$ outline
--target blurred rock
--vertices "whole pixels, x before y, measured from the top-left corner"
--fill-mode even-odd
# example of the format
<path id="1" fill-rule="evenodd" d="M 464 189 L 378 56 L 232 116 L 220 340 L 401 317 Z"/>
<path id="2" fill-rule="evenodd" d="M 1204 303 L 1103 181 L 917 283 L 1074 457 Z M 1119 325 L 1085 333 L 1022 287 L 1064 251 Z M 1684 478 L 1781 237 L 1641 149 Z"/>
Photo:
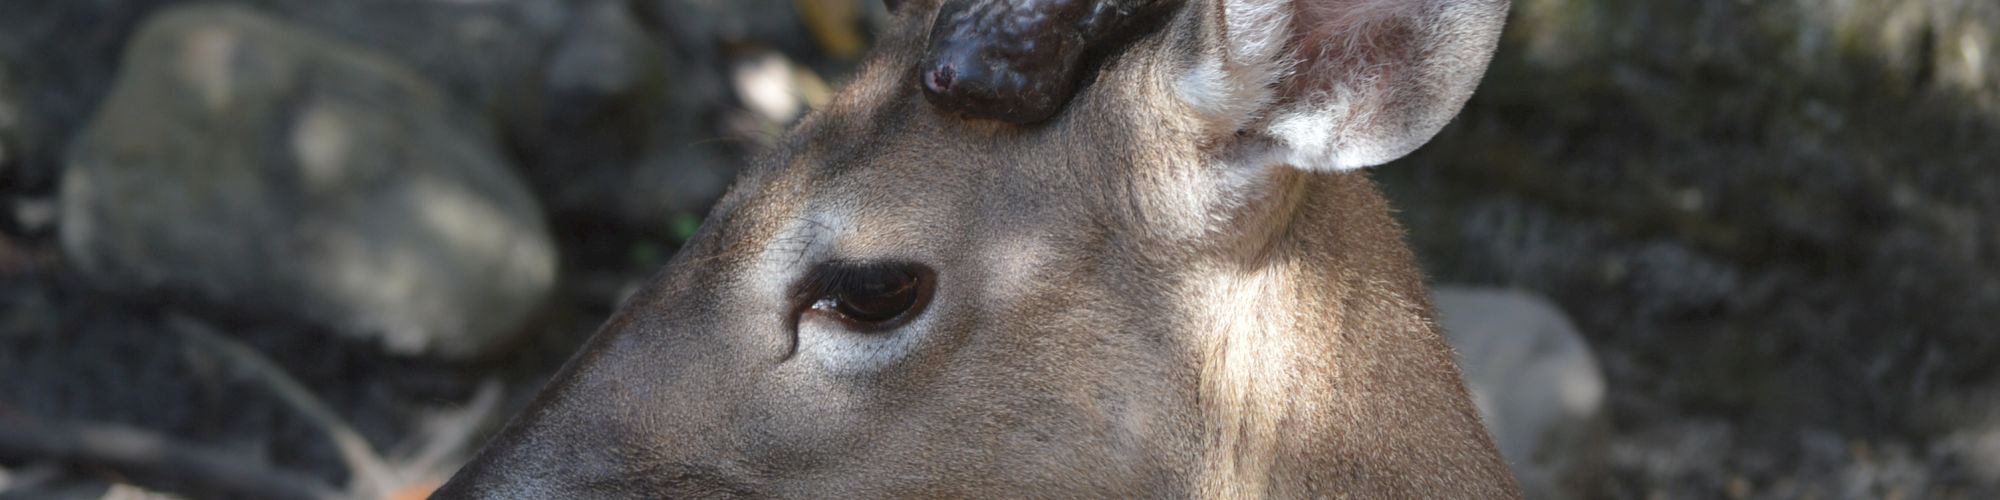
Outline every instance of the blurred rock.
<path id="1" fill-rule="evenodd" d="M 569 0 L 408 1 L 404 0 L 232 0 L 232 4 L 249 5 L 334 38 L 371 48 L 404 62 L 476 111 L 489 114 L 512 104 L 519 88 L 532 86 L 542 61 L 542 54 L 567 21 Z M 0 60 L 12 60 L 23 77 L 21 89 L 28 121 L 50 135 L 26 145 L 29 158 L 20 185 L 39 191 L 54 183 L 72 130 L 80 128 L 107 93 L 120 52 L 138 22 L 165 7 L 199 0 L 0 1 Z"/>
<path id="2" fill-rule="evenodd" d="M 789 0 L 491 0 L 463 1 L 353 0 L 227 0 L 400 62 L 438 87 L 477 119 L 497 129 L 499 149 L 523 175 L 554 221 L 586 221 L 603 231 L 659 236 L 652 221 L 674 215 L 650 212 L 638 219 L 623 217 L 626 200 L 651 195 L 637 184 L 657 175 L 649 165 L 693 165 L 691 176 L 707 178 L 709 166 L 722 166 L 728 178 L 757 143 L 717 130 L 716 123 L 742 107 L 728 78 L 730 56 L 741 46 L 778 47 L 805 64 L 825 63 Z M 0 60 L 16 61 L 21 92 L 28 122 L 55 133 L 26 142 L 26 161 L 2 187 L 36 196 L 50 196 L 71 139 L 108 90 L 120 49 L 142 16 L 192 0 L 95 0 L 88 2 L 0 2 Z M 672 204 L 694 206 L 698 214 L 721 193 L 675 186 L 677 192 L 700 191 Z M 679 158 L 710 158 L 716 161 L 678 162 Z M 872 15 L 880 2 L 864 1 Z"/>
<path id="3" fill-rule="evenodd" d="M 714 159 L 739 157 L 742 153 L 716 141 L 711 117 L 737 105 L 725 73 L 724 47 L 752 37 L 767 37 L 799 50 L 809 50 L 789 1 L 645 0 L 488 0 L 476 2 L 409 2 L 405 0 L 254 0 L 284 17 L 335 37 L 378 50 L 435 81 L 495 125 L 503 147 L 553 217 L 626 233 L 654 233 L 674 211 L 631 211 L 636 198 L 700 213 L 722 193 L 709 177 L 733 178 L 737 164 Z M 672 179 L 660 190 L 661 166 Z"/>
<path id="4" fill-rule="evenodd" d="M 479 122 L 455 111 L 446 95 L 402 66 L 347 44 L 328 40 L 241 7 L 199 6 L 164 11 L 144 26 L 130 45 L 119 79 L 98 114 L 75 142 L 61 186 L 60 239 L 70 261 L 101 289 L 163 295 L 216 307 L 305 318 L 346 336 L 379 340 L 392 352 L 466 358 L 508 337 L 543 302 L 555 280 L 555 252 L 533 197 L 510 173 Z"/>
<path id="5" fill-rule="evenodd" d="M 39 133 L 22 141 L 8 155 L 13 163 L 0 178 L 0 190 L 12 194 L 48 195 L 53 191 L 56 177 L 60 175 L 62 150 L 70 131 L 77 129 L 93 110 L 104 91 L 126 34 L 144 11 L 171 0 L 108 0 L 83 2 L 61 1 L 0 1 L 0 65 L 11 67 L 19 121 Z"/>
<path id="6" fill-rule="evenodd" d="M 548 52 L 584 3 L 570 0 L 496 0 L 458 1 L 352 0 L 333 2 L 318 0 L 245 0 L 273 15 L 333 38 L 370 49 L 402 62 L 478 112 L 499 112 L 518 104 L 522 93 L 534 89 Z"/>
<path id="7" fill-rule="evenodd" d="M 1493 437 L 1521 483 L 1527 498 L 1548 499 L 1591 498 L 1608 444 L 1604 377 L 1589 346 L 1564 314 L 1545 298 L 1521 291 L 1440 286 L 1432 293 L 1448 340 L 1458 352 L 1462 372 Z"/>

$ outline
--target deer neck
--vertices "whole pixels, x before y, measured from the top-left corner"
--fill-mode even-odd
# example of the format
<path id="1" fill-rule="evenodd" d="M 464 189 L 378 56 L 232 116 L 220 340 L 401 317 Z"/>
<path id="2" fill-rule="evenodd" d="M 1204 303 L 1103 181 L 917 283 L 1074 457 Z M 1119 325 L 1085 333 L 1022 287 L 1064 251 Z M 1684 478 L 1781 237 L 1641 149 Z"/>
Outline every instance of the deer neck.
<path id="1" fill-rule="evenodd" d="M 1319 477 L 1341 469 L 1339 451 L 1371 448 L 1344 435 L 1381 424 L 1362 421 L 1379 418 L 1367 399 L 1352 396 L 1388 389 L 1357 387 L 1368 380 L 1382 378 L 1372 360 L 1392 351 L 1435 340 L 1421 284 L 1398 230 L 1371 182 L 1359 174 L 1305 174 L 1281 168 L 1276 188 L 1286 190 L 1269 203 L 1243 207 L 1240 241 L 1220 253 L 1210 266 L 1189 276 L 1189 295 L 1201 317 L 1193 325 L 1202 362 L 1199 391 L 1205 428 L 1203 469 L 1196 487 L 1203 496 L 1238 498 L 1288 496 L 1337 479 Z"/>

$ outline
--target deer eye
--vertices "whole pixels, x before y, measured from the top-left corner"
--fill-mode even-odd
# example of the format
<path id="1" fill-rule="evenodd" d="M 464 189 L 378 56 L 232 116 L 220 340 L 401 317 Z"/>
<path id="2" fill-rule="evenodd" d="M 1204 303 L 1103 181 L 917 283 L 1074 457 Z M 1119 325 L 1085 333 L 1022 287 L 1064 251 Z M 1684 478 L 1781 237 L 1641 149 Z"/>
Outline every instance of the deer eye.
<path id="1" fill-rule="evenodd" d="M 811 311 L 832 316 L 861 331 L 882 331 L 901 326 L 918 315 L 927 303 L 934 285 L 934 271 L 920 264 L 898 262 L 830 263 L 819 268 L 809 277 Z"/>

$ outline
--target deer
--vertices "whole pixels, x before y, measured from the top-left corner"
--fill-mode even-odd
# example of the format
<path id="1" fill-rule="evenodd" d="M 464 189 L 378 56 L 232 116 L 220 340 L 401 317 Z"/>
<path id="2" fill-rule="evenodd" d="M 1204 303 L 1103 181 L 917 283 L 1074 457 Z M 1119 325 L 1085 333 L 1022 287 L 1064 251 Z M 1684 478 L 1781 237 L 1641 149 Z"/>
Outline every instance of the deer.
<path id="1" fill-rule="evenodd" d="M 832 99 L 800 119 L 735 182 L 686 243 L 433 498 L 799 497 L 1112 498 L 1519 498 L 1518 488 L 1486 431 L 1439 329 L 1413 250 L 1365 168 L 1400 159 L 1434 137 L 1465 106 L 1496 49 L 1509 0 L 893 0 L 875 46 Z"/>

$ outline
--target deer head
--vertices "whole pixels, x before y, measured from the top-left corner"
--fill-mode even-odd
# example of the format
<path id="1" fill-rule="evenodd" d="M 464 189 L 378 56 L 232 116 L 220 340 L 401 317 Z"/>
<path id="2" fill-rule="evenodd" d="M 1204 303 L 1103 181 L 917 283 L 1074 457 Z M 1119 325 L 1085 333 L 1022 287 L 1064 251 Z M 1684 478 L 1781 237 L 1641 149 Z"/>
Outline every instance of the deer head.
<path id="1" fill-rule="evenodd" d="M 1435 325 L 1419 274 L 1383 199 L 1358 168 L 1389 162 L 1426 142 L 1459 110 L 1485 69 L 1504 18 L 1507 0 L 909 0 L 892 3 L 895 18 L 867 63 L 833 100 L 798 123 L 774 153 L 740 179 L 692 240 L 646 288 L 627 301 L 533 403 L 440 492 L 439 497 L 554 498 L 614 496 L 1011 497 L 1313 496 L 1487 498 L 1515 496 L 1513 482 L 1483 429 Z"/>

